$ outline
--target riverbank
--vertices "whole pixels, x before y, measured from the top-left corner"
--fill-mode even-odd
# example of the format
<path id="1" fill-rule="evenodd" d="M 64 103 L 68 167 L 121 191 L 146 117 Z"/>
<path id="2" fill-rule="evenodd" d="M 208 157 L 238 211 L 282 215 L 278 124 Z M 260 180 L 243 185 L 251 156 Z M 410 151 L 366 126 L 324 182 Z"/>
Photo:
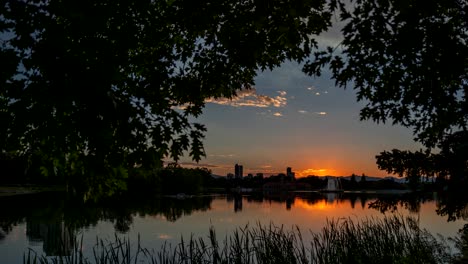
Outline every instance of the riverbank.
<path id="1" fill-rule="evenodd" d="M 45 192 L 50 192 L 65 191 L 65 187 L 63 186 L 53 186 L 33 185 L 29 184 L 27 185 L 6 185 L 0 186 L 0 197 L 5 196 L 24 195 L 29 194 L 33 194 Z"/>

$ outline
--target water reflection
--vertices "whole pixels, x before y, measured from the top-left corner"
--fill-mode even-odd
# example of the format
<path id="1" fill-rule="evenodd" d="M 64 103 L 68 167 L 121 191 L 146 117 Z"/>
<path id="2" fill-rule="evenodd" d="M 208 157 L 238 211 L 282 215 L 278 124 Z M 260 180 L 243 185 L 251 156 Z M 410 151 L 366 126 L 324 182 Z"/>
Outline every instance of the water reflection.
<path id="1" fill-rule="evenodd" d="M 43 250 L 47 256 L 56 256 L 69 255 L 72 253 L 76 239 L 76 233 L 71 228 L 67 227 L 63 221 L 56 221 L 47 223 L 34 221 L 32 219 L 28 219 L 26 223 L 26 235 L 31 242 L 43 242 Z"/>
<path id="2" fill-rule="evenodd" d="M 196 211 L 209 211 L 213 196 L 194 197 L 189 199 L 162 198 L 145 200 L 123 199 L 119 201 L 97 204 L 84 204 L 68 200 L 60 194 L 49 194 L 1 197 L 0 202 L 2 209 L 0 213 L 0 241 L 5 239 L 15 226 L 26 223 L 26 236 L 31 244 L 43 243 L 43 251 L 49 256 L 68 254 L 73 247 L 75 233 L 79 230 L 97 225 L 98 221 L 105 221 L 113 223 L 115 231 L 119 233 L 125 233 L 129 231 L 135 217 L 143 217 L 147 215 L 160 216 L 170 222 L 174 222 L 184 216 L 189 215 Z"/>
<path id="3" fill-rule="evenodd" d="M 190 197 L 182 199 L 175 197 L 169 197 L 145 199 L 122 198 L 121 200 L 86 205 L 66 199 L 59 194 L 51 194 L 30 196 L 0 197 L 2 208 L 0 212 L 0 241 L 7 239 L 11 231 L 18 225 L 25 224 L 25 233 L 29 242 L 33 244 L 42 243 L 43 251 L 48 255 L 56 255 L 69 254 L 73 248 L 76 234 L 85 228 L 96 226 L 101 221 L 112 223 L 115 232 L 122 233 L 129 233 L 136 218 L 141 219 L 146 216 L 157 217 L 171 223 L 175 223 L 186 216 L 210 211 L 215 201 L 224 201 L 231 211 L 242 217 L 252 217 L 248 209 L 253 207 L 257 209 L 273 204 L 281 210 L 293 216 L 298 209 L 317 212 L 321 211 L 331 213 L 337 210 L 350 210 L 350 212 L 364 209 L 382 213 L 393 212 L 403 209 L 413 213 L 420 213 L 423 203 L 432 203 L 436 205 L 437 213 L 448 220 L 463 219 L 468 220 L 468 210 L 466 198 L 445 194 L 441 195 L 405 193 L 401 194 L 367 193 L 347 192 L 339 193 L 299 192 L 271 192 L 269 193 L 242 194 Z M 283 213 L 276 211 L 272 214 Z"/>
<path id="4" fill-rule="evenodd" d="M 242 201 L 243 199 L 241 194 L 235 194 L 233 195 L 234 201 L 234 212 L 238 212 L 242 211 Z"/>

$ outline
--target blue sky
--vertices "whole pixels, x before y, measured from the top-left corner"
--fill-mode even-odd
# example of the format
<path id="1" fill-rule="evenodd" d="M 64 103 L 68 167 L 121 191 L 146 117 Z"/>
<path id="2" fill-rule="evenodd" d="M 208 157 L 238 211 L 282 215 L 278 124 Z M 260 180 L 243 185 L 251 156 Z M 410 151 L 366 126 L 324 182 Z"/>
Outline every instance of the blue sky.
<path id="1" fill-rule="evenodd" d="M 415 143 L 410 129 L 388 124 L 377 124 L 371 121 L 360 121 L 359 112 L 366 102 L 357 102 L 355 93 L 351 86 L 345 90 L 337 87 L 326 70 L 321 77 L 311 77 L 302 72 L 302 65 L 292 62 L 286 62 L 272 71 L 259 72 L 255 82 L 255 90 L 241 92 L 238 97 L 231 100 L 208 100 L 203 114 L 197 121 L 206 125 L 208 129 L 204 143 L 207 157 L 197 165 L 209 167 L 215 174 L 222 175 L 234 171 L 234 165 L 238 163 L 244 165 L 244 174 L 262 172 L 268 174 L 284 173 L 289 165 L 298 176 L 319 175 L 347 176 L 353 173 L 374 176 L 388 176 L 377 168 L 375 156 L 384 150 L 399 149 L 417 150 L 423 147 L 419 144 Z M 334 26 L 316 38 L 320 50 L 327 46 L 336 47 L 336 51 L 340 52 L 341 33 L 342 23 L 334 22 Z M 187 165 L 193 164 L 188 157 L 181 161 Z"/>
<path id="2" fill-rule="evenodd" d="M 372 121 L 359 121 L 359 110 L 364 106 L 364 102 L 357 102 L 355 94 L 351 87 L 346 90 L 335 86 L 327 73 L 318 78 L 309 77 L 301 71 L 301 66 L 296 63 L 288 62 L 273 71 L 259 72 L 255 82 L 255 89 L 240 92 L 237 98 L 229 99 L 208 100 L 203 115 L 196 121 L 206 125 L 208 131 L 204 142 L 207 158 L 201 161 L 199 165 L 209 167 L 215 174 L 222 175 L 233 171 L 236 163 L 244 165 L 244 174 L 262 172 L 268 174 L 274 174 L 286 171 L 286 166 L 291 166 L 298 176 L 315 175 L 328 175 L 345 176 L 353 173 L 374 176 L 387 176 L 386 172 L 378 170 L 374 156 L 382 151 L 394 148 L 416 150 L 422 147 L 413 141 L 411 131 L 403 127 L 372 123 Z M 182 159 L 183 164 L 190 164 L 190 158 Z"/>

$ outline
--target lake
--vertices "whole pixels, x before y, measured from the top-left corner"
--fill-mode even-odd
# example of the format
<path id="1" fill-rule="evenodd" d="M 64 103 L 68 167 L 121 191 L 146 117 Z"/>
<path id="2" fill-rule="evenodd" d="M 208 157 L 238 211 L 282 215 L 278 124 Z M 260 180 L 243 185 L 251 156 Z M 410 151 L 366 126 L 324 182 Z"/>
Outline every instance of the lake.
<path id="1" fill-rule="evenodd" d="M 83 250 L 89 257 L 97 238 L 113 240 L 115 235 L 127 238 L 136 243 L 138 236 L 143 247 L 158 249 L 165 243 L 178 244 L 181 238 L 188 239 L 192 236 L 207 238 L 210 227 L 214 227 L 219 241 L 238 227 L 275 224 L 289 229 L 297 226 L 301 230 L 305 240 L 310 237 L 310 231 L 319 232 L 327 220 L 345 218 L 360 219 L 372 217 L 379 218 L 392 214 L 415 217 L 420 227 L 428 230 L 434 234 L 440 234 L 446 237 L 454 237 L 468 220 L 467 209 L 458 210 L 455 216 L 447 211 L 442 199 L 436 194 L 414 195 L 406 193 L 356 193 L 346 192 L 341 194 L 310 192 L 293 192 L 289 193 L 238 194 L 232 195 L 221 194 L 187 197 L 174 197 L 127 199 L 85 206 L 78 202 L 68 201 L 59 193 L 0 197 L 1 210 L 0 215 L 0 263 L 22 263 L 23 254 L 31 249 L 40 254 L 57 255 L 60 240 L 71 247 L 72 241 L 76 237 L 83 240 Z"/>

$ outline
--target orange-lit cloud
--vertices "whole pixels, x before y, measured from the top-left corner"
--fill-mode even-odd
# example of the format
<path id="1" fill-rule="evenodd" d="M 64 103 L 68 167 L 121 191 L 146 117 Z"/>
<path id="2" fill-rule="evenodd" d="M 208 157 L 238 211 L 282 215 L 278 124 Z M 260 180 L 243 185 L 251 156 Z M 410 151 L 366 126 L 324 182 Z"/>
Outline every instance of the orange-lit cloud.
<path id="1" fill-rule="evenodd" d="M 332 175 L 332 173 L 336 170 L 331 169 L 327 169 L 323 168 L 316 169 L 312 168 L 308 168 L 301 171 L 296 171 L 296 176 L 301 177 L 309 176 L 310 175 L 323 176 Z"/>
<path id="2" fill-rule="evenodd" d="M 278 91 L 279 95 L 274 97 L 263 95 L 257 94 L 256 90 L 257 89 L 253 88 L 249 90 L 244 90 L 238 91 L 236 96 L 230 99 L 228 98 L 210 98 L 205 100 L 206 103 L 211 103 L 223 105 L 227 105 L 235 107 L 240 107 L 244 106 L 265 108 L 266 107 L 284 107 L 287 103 L 287 98 L 285 97 L 287 93 L 284 91 Z"/>

